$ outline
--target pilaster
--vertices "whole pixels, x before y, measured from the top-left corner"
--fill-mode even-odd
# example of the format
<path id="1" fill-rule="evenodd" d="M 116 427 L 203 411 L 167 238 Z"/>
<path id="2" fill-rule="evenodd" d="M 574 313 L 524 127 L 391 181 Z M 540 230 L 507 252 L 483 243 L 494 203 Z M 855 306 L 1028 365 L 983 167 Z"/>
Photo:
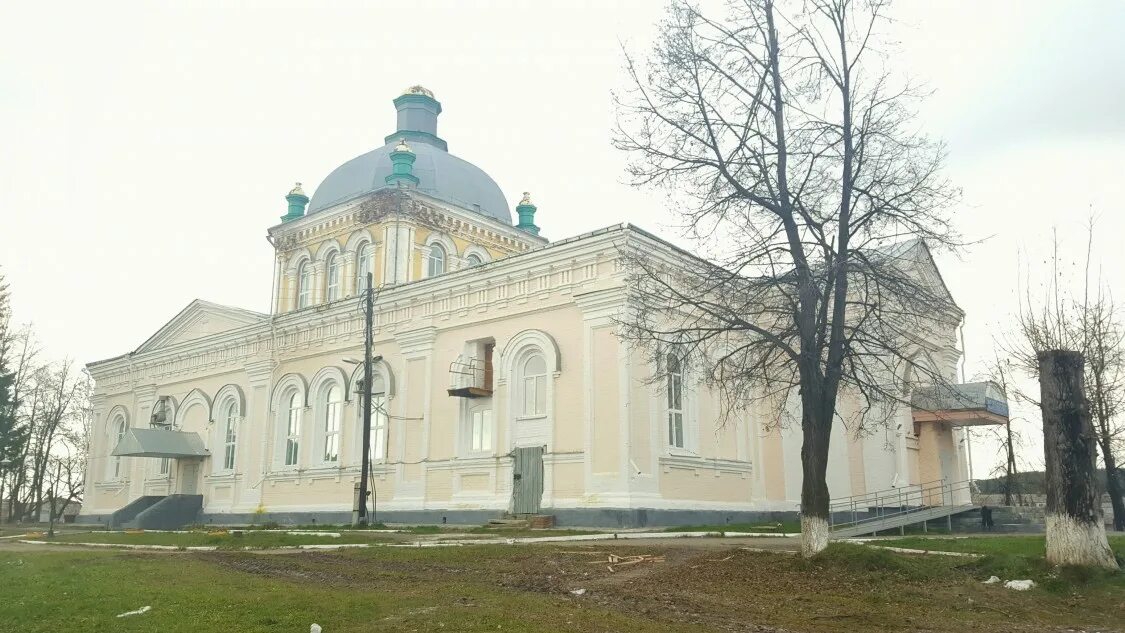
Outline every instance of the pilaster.
<path id="1" fill-rule="evenodd" d="M 249 389 L 247 395 L 246 409 L 243 413 L 242 426 L 239 430 L 240 437 L 252 438 L 256 437 L 260 438 L 257 454 L 258 458 L 257 464 L 253 464 L 249 459 L 237 457 L 236 471 L 240 469 L 247 474 L 235 492 L 234 503 L 246 507 L 260 503 L 264 477 L 267 473 L 270 456 L 271 431 L 273 427 L 269 401 L 275 363 L 271 360 L 259 360 L 246 364 L 246 372 Z M 254 454 L 251 446 L 247 442 L 245 454 L 249 456 Z"/>
<path id="2" fill-rule="evenodd" d="M 132 417 L 133 421 L 132 426 L 136 428 L 148 428 L 151 423 L 152 410 L 155 404 L 157 388 L 157 384 L 147 384 L 134 387 L 135 409 Z M 147 466 L 149 458 L 141 458 L 127 457 L 128 462 L 127 469 L 130 481 L 129 486 L 129 498 L 133 499 L 144 494 L 144 481 L 148 470 Z"/>
<path id="3" fill-rule="evenodd" d="M 403 395 L 402 414 L 396 435 L 398 442 L 398 455 L 396 500 L 416 499 L 420 502 L 424 500 L 427 474 L 423 461 L 430 453 L 429 437 L 430 433 L 431 400 L 433 391 L 433 351 L 437 333 L 436 328 L 430 326 L 397 333 L 395 338 L 403 358 L 404 365 L 401 383 L 398 388 Z M 406 449 L 416 440 L 419 455 L 411 455 Z"/>
<path id="4" fill-rule="evenodd" d="M 337 255 L 341 260 L 341 278 L 340 283 L 341 291 L 340 298 L 354 296 L 356 293 L 356 256 L 354 252 L 350 251 L 344 251 Z"/>
<path id="5" fill-rule="evenodd" d="M 626 292 L 624 287 L 614 287 L 575 295 L 575 302 L 583 312 L 583 369 L 584 393 L 587 399 L 584 415 L 587 495 L 597 495 L 612 506 L 625 507 L 630 506 L 630 459 L 632 450 L 630 400 L 631 364 L 627 347 L 621 344 L 615 333 L 615 319 L 621 315 L 626 305 Z M 615 343 L 615 367 L 599 366 L 599 339 L 605 344 L 607 331 Z M 609 385 L 616 387 L 615 411 L 598 410 L 598 395 Z M 614 471 L 596 470 L 596 465 L 600 463 L 599 452 L 617 451 Z M 599 425 L 616 424 L 615 434 L 609 434 Z"/>

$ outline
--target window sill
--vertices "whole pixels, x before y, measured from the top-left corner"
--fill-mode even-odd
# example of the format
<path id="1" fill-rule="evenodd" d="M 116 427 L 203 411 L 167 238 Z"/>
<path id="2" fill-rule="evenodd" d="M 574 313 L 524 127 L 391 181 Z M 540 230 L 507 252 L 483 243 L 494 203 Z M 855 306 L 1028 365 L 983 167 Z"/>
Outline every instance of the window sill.
<path id="1" fill-rule="evenodd" d="M 545 414 L 525 415 L 516 416 L 516 421 L 544 420 L 549 416 L 544 413 Z"/>
<path id="2" fill-rule="evenodd" d="M 454 459 L 461 460 L 476 460 L 494 458 L 496 455 L 495 451 L 486 450 L 484 451 L 465 451 L 455 457 Z"/>

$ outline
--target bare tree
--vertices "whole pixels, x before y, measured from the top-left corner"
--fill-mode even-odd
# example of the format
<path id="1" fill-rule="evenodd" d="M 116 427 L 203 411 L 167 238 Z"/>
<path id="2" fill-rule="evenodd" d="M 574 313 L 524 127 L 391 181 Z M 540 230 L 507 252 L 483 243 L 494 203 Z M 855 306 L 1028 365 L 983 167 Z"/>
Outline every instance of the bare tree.
<path id="1" fill-rule="evenodd" d="M 1080 351 L 1085 359 L 1084 386 L 1089 402 L 1094 434 L 1106 475 L 1106 491 L 1111 500 L 1114 529 L 1125 529 L 1125 499 L 1116 457 L 1120 447 L 1123 431 L 1119 418 L 1125 398 L 1125 329 L 1119 312 L 1099 274 L 1095 277 L 1091 271 L 1094 259 L 1093 239 L 1096 233 L 1095 221 L 1091 218 L 1088 228 L 1080 295 L 1069 291 L 1064 270 L 1068 257 L 1061 252 L 1061 244 L 1056 232 L 1053 237 L 1049 281 L 1044 285 L 1042 298 L 1033 296 L 1030 280 L 1025 289 L 1019 316 L 1016 341 L 1007 343 L 1008 350 L 1033 378 L 1038 376 L 1038 353 L 1046 350 L 1065 349 Z M 1034 401 L 1033 397 L 1023 394 L 1024 399 Z"/>
<path id="2" fill-rule="evenodd" d="M 1089 401 L 1085 393 L 1084 360 L 1081 352 L 1070 350 L 1044 350 L 1037 353 L 1044 435 L 1046 500 L 1046 559 L 1050 564 L 1092 566 L 1113 570 L 1120 568 L 1108 543 L 1095 484 L 1095 468 L 1096 442 L 1093 436 Z"/>
<path id="3" fill-rule="evenodd" d="M 18 373 L 10 368 L 17 341 L 17 334 L 11 329 L 10 290 L 0 273 L 0 500 L 5 498 L 9 477 L 17 469 L 19 456 L 23 454 L 23 448 L 27 438 L 27 430 L 18 417 L 19 404 L 17 379 Z"/>
<path id="4" fill-rule="evenodd" d="M 47 471 L 49 477 L 48 490 L 52 492 L 49 501 L 52 521 L 58 521 L 71 503 L 82 501 L 93 416 L 91 399 L 92 385 L 88 377 L 75 379 L 73 401 L 51 451 Z"/>
<path id="5" fill-rule="evenodd" d="M 802 552 L 809 556 L 827 547 L 829 494 L 825 478 L 831 430 L 841 388 L 856 391 L 873 418 L 886 420 L 903 394 L 901 378 L 907 372 L 922 380 L 933 364 L 916 362 L 927 349 L 927 332 L 952 332 L 961 317 L 936 274 L 919 273 L 918 262 L 927 246 L 957 242 L 945 211 L 957 195 L 940 173 L 943 148 L 915 131 L 911 104 L 920 94 L 887 71 L 882 29 L 888 3 L 879 0 L 735 1 L 724 18 L 712 18 L 686 0 L 674 1 L 646 63 L 626 54 L 631 90 L 618 96 L 620 123 L 615 145 L 634 154 L 631 171 L 635 184 L 667 190 L 688 236 L 705 255 L 700 261 L 657 261 L 644 252 L 629 252 L 633 310 L 623 327 L 624 337 L 646 349 L 658 370 L 673 349 L 722 392 L 727 412 L 758 398 L 783 403 L 791 396 L 799 401 L 802 435 Z"/>
<path id="6" fill-rule="evenodd" d="M 1125 333 L 1113 302 L 1099 285 L 1097 293 L 1093 298 L 1087 296 L 1080 314 L 1079 323 L 1083 336 L 1083 350 L 1087 365 L 1085 374 L 1095 432 L 1106 476 L 1106 489 L 1112 505 L 1114 530 L 1125 530 L 1125 502 L 1115 454 L 1119 447 L 1122 430 L 1118 418 L 1125 396 Z"/>
<path id="7" fill-rule="evenodd" d="M 1019 450 L 1026 445 L 1025 439 L 1019 431 L 1013 428 L 1013 422 L 1028 422 L 1025 418 L 1017 416 L 1013 410 L 1004 425 L 990 427 L 986 432 L 997 442 L 1000 461 L 992 470 L 991 476 L 1001 479 L 1001 491 L 1004 506 L 1013 506 L 1014 502 L 1023 505 L 1023 491 L 1018 479 L 1019 469 L 1018 461 Z M 1011 360 L 1001 360 L 998 356 L 986 372 L 987 379 L 998 385 L 1009 401 L 1022 399 L 1026 394 L 1016 389 L 1011 378 L 1013 370 Z"/>
<path id="8" fill-rule="evenodd" d="M 74 450 L 67 445 L 67 438 L 80 414 L 88 389 L 88 383 L 76 376 L 70 360 L 37 367 L 26 383 L 26 397 L 20 413 L 30 433 L 11 482 L 9 520 L 35 521 L 48 495 L 49 479 L 53 474 L 50 469 L 55 466 L 61 451 Z"/>

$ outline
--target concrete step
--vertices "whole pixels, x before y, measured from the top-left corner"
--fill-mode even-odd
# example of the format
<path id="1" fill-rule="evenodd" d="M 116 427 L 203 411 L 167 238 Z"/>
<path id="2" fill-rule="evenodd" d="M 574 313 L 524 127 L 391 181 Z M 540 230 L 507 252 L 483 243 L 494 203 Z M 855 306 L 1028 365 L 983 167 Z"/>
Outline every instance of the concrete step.
<path id="1" fill-rule="evenodd" d="M 124 524 L 123 527 L 143 529 L 164 530 L 170 530 L 179 529 L 194 523 L 197 519 L 203 504 L 203 495 L 193 495 L 175 494 L 165 497 L 136 515 L 134 519 Z"/>
<path id="2" fill-rule="evenodd" d="M 493 519 L 489 521 L 488 526 L 493 527 L 510 527 L 514 528 L 523 527 L 528 527 L 529 523 L 528 519 L 504 518 L 502 519 Z"/>

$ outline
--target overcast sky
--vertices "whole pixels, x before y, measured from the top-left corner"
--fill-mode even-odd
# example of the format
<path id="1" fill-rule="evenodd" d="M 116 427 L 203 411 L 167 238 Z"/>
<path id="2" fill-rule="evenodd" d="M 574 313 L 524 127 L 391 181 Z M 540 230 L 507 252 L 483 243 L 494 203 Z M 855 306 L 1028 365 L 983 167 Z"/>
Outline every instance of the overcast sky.
<path id="1" fill-rule="evenodd" d="M 32 323 L 51 355 L 87 362 L 131 351 L 194 298 L 267 311 L 272 260 L 264 232 L 287 210 L 283 195 L 299 180 L 310 194 L 336 165 L 382 144 L 395 122 L 391 100 L 409 85 L 423 84 L 444 104 L 438 130 L 452 152 L 488 170 L 514 206 L 522 190 L 532 191 L 544 235 L 554 240 L 617 222 L 630 222 L 668 236 L 671 217 L 658 199 L 623 185 L 625 157 L 609 146 L 613 112 L 610 91 L 623 82 L 621 48 L 646 49 L 663 8 L 659 0 L 309 2 L 5 2 L 0 12 L 6 32 L 0 42 L 0 268 L 12 287 L 15 319 Z M 966 375 L 972 379 L 994 356 L 993 338 L 1005 334 L 1016 306 L 1020 269 L 1042 270 L 1053 227 L 1080 261 L 1087 215 L 1098 215 L 1098 254 L 1112 287 L 1123 297 L 1125 210 L 1125 37 L 1125 1 L 931 0 L 900 3 L 894 32 L 902 46 L 895 63 L 935 91 L 920 111 L 919 125 L 949 144 L 948 174 L 965 191 L 957 222 L 964 235 L 984 241 L 939 263 L 956 299 L 965 310 Z M 994 463 L 992 447 L 983 442 L 973 448 L 978 477 Z M 1043 455 L 1032 447 L 1028 461 L 1040 466 Z"/>

